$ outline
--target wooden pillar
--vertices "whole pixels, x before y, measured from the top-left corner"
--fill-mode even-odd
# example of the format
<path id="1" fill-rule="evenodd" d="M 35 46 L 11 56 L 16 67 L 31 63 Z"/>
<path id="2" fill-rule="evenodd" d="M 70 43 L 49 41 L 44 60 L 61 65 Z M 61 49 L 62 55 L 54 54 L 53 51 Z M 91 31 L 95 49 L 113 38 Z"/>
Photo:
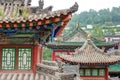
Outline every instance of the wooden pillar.
<path id="1" fill-rule="evenodd" d="M 71 52 L 67 51 L 67 55 L 70 55 L 70 53 Z"/>
<path id="2" fill-rule="evenodd" d="M 108 76 L 109 72 L 108 74 L 108 68 L 106 68 L 105 71 L 105 76 L 106 80 L 108 80 Z"/>
<path id="3" fill-rule="evenodd" d="M 34 47 L 33 60 L 33 70 L 34 74 L 36 71 L 36 67 L 38 59 L 39 50 L 40 46 L 39 45 L 35 45 Z"/>
<path id="4" fill-rule="evenodd" d="M 40 45 L 40 49 L 39 56 L 39 62 L 42 63 L 42 55 L 43 57 L 42 51 L 43 47 L 42 49 L 42 45 Z"/>
<path id="5" fill-rule="evenodd" d="M 52 56 L 51 54 L 52 58 L 52 61 L 55 61 L 55 51 L 52 51 Z"/>

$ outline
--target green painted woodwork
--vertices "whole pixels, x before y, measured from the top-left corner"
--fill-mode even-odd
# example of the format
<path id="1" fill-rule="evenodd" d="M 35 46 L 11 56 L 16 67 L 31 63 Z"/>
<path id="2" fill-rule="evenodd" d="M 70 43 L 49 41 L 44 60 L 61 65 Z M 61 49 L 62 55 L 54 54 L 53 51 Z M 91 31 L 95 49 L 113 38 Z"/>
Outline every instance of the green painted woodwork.
<path id="1" fill-rule="evenodd" d="M 33 26 L 36 26 L 36 22 L 34 20 L 33 22 Z"/>
<path id="2" fill-rule="evenodd" d="M 46 27 L 49 29 L 53 29 L 55 27 L 51 25 L 50 25 Z"/>
<path id="3" fill-rule="evenodd" d="M 98 76 L 98 69 L 92 69 L 92 76 Z"/>
<path id="4" fill-rule="evenodd" d="M 29 23 L 25 23 L 25 27 L 29 27 Z"/>
<path id="5" fill-rule="evenodd" d="M 14 28 L 14 24 L 10 24 L 10 27 L 13 28 Z"/>
<path id="6" fill-rule="evenodd" d="M 35 36 L 35 33 L 31 34 L 33 33 L 24 33 L 26 34 L 22 33 L 18 34 L 20 33 L 10 36 L 12 37 L 31 37 L 31 38 Z"/>
<path id="7" fill-rule="evenodd" d="M 84 76 L 84 69 L 80 69 L 80 76 Z"/>
<path id="8" fill-rule="evenodd" d="M 120 62 L 117 63 L 113 65 L 109 66 L 109 72 L 120 72 Z"/>
<path id="9" fill-rule="evenodd" d="M 58 41 L 54 42 L 56 41 L 49 43 L 49 44 L 61 46 L 64 45 L 71 46 L 72 45 L 77 46 L 81 46 L 85 43 L 83 42 L 70 42 Z M 94 44 L 97 46 L 105 46 L 114 45 L 115 43 L 114 42 L 110 43 L 112 42 L 96 42 L 95 40 Z"/>
<path id="10" fill-rule="evenodd" d="M 20 27 L 23 25 L 20 23 L 19 22 L 17 26 Z"/>
<path id="11" fill-rule="evenodd" d="M 85 76 L 91 76 L 91 72 L 90 69 L 85 69 Z"/>
<path id="12" fill-rule="evenodd" d="M 3 28 L 6 28 L 6 24 L 2 24 Z"/>
<path id="13" fill-rule="evenodd" d="M 105 69 L 96 69 L 92 68 L 94 69 L 80 69 L 80 76 L 94 76 L 98 77 L 99 76 L 105 76 Z"/>
<path id="14" fill-rule="evenodd" d="M 14 48 L 3 48 L 2 51 L 2 70 L 14 70 L 15 66 L 15 54 L 16 52 Z"/>
<path id="15" fill-rule="evenodd" d="M 18 54 L 18 69 L 21 70 L 30 70 L 31 68 L 31 64 L 32 60 L 31 62 L 32 58 L 31 60 L 32 56 L 31 58 L 32 51 L 31 48 L 19 48 L 18 51 L 19 51 Z"/>
<path id="16" fill-rule="evenodd" d="M 105 76 L 105 70 L 104 69 L 100 69 L 99 72 L 99 76 Z"/>
<path id="17" fill-rule="evenodd" d="M 53 23 L 52 22 L 51 18 L 49 21 L 49 24 Z"/>

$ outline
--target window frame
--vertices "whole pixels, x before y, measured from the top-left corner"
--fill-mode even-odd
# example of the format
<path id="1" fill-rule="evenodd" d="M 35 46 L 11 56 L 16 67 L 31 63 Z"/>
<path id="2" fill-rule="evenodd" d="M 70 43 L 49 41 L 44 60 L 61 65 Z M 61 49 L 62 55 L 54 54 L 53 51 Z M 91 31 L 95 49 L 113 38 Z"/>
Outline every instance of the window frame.
<path id="1" fill-rule="evenodd" d="M 105 76 L 105 69 L 99 69 L 99 76 Z M 100 74 L 100 70 L 103 70 L 104 71 L 103 75 Z"/>
<path id="2" fill-rule="evenodd" d="M 80 68 L 80 73 L 79 71 L 80 76 L 84 76 L 88 77 L 92 76 L 90 77 L 104 77 L 105 75 L 105 68 Z M 86 75 L 86 71 L 87 69 L 91 71 L 90 72 L 89 71 L 90 75 Z M 97 70 L 97 75 L 93 75 L 93 70 Z M 104 70 L 104 75 L 100 75 L 100 70 Z M 80 74 L 82 69 L 83 73 L 82 75 Z"/>
<path id="3" fill-rule="evenodd" d="M 31 70 L 32 69 L 32 48 L 18 48 L 18 70 Z M 28 65 L 27 64 L 26 65 L 22 65 L 22 68 L 20 64 L 22 64 L 23 62 L 24 53 L 25 53 L 30 56 L 26 56 L 26 63 L 28 63 Z M 29 49 L 31 51 L 30 54 L 27 54 L 25 51 L 27 51 L 25 49 Z M 20 49 L 24 49 L 24 51 L 23 51 L 24 53 L 21 55 L 21 53 L 19 51 L 22 51 Z M 19 58 L 22 57 L 22 58 Z M 19 59 L 22 59 L 22 60 Z M 26 66 L 28 66 L 26 67 Z M 19 60 L 20 60 L 20 61 Z M 21 62 L 20 61 L 21 61 Z M 31 63 L 30 63 L 31 62 Z"/>
<path id="4" fill-rule="evenodd" d="M 11 48 L 13 47 L 9 48 L 11 47 L 3 47 L 1 50 L 2 57 L 1 60 L 2 61 L 1 64 L 1 70 L 15 70 L 16 58 L 16 48 Z M 10 54 L 10 64 L 7 64 L 7 61 L 8 53 Z M 7 53 L 5 53 L 5 52 L 9 52 Z M 12 54 L 12 55 L 11 56 L 11 54 Z"/>

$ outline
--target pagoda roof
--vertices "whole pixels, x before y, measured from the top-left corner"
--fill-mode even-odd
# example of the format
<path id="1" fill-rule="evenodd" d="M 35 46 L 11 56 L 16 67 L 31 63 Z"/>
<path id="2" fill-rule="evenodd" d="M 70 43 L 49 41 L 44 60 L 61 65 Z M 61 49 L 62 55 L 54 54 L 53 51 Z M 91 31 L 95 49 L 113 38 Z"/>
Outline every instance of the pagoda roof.
<path id="1" fill-rule="evenodd" d="M 71 7 L 68 9 L 64 9 L 60 10 L 52 11 L 52 6 L 48 6 L 47 8 L 43 8 L 44 4 L 44 1 L 43 0 L 39 0 L 39 6 L 35 7 L 32 7 L 28 5 L 25 5 L 26 2 L 24 0 L 20 1 L 9 0 L 3 1 L 5 0 L 1 1 L 0 2 L 0 28 L 14 28 L 19 27 L 19 23 L 23 23 L 22 24 L 21 26 L 23 27 L 28 26 L 26 27 L 31 26 L 29 27 L 34 26 L 39 26 L 45 24 L 43 25 L 50 24 L 50 23 L 51 22 L 46 20 L 51 20 L 51 21 L 55 18 L 57 18 L 62 17 L 75 12 L 78 10 L 78 4 L 76 3 Z M 28 4 L 32 1 L 30 0 L 28 2 Z M 59 22 L 59 20 L 55 21 L 58 22 Z M 55 23 L 54 20 L 53 22 Z M 35 24 L 37 25 L 34 25 Z"/>
<path id="2" fill-rule="evenodd" d="M 19 9 L 20 7 L 22 11 L 26 11 L 26 16 L 22 14 L 18 16 L 10 16 L 14 13 L 11 13 L 11 15 L 6 15 L 8 16 L 4 15 L 5 11 L 4 13 L 3 11 L 3 15 L 0 15 L 0 23 L 19 23 L 23 22 L 23 23 L 27 22 L 38 21 L 48 20 L 55 17 L 60 17 L 62 15 L 66 15 L 72 13 L 73 13 L 78 10 L 78 5 L 76 2 L 73 6 L 68 9 L 57 10 L 55 11 L 51 11 L 51 9 L 47 8 L 47 11 L 45 7 L 45 9 L 40 9 L 42 10 L 37 13 L 38 12 L 32 12 L 32 8 L 34 7 L 31 7 L 27 6 L 29 7 L 20 6 Z M 1 12 L 4 8 L 4 6 L 5 5 L 0 5 L 1 6 L 3 7 L 3 9 L 1 9 Z M 3 27 L 2 24 L 0 27 Z"/>
<path id="3" fill-rule="evenodd" d="M 120 72 L 120 62 L 118 63 L 117 63 L 113 65 L 109 66 L 109 72 Z"/>
<path id="4" fill-rule="evenodd" d="M 97 65 L 101 64 L 106 65 L 110 65 L 115 63 L 119 61 L 120 61 L 120 57 L 119 56 L 107 55 L 107 53 L 106 53 L 102 50 L 96 47 L 94 43 L 90 40 L 86 40 L 84 44 L 81 48 L 77 48 L 74 53 L 70 55 L 66 55 L 62 54 L 61 53 L 60 58 L 67 62 L 73 63 L 77 63 L 81 64 L 85 65 L 83 64 L 88 65 Z"/>
<path id="5" fill-rule="evenodd" d="M 67 35 L 63 37 L 63 41 L 54 41 L 46 43 L 46 46 L 51 47 L 56 46 L 60 47 L 58 46 L 82 46 L 83 45 L 87 38 L 86 39 L 87 33 L 85 31 L 78 27 L 79 28 L 75 28 L 72 32 Z M 92 36 L 91 35 L 91 39 L 96 46 L 107 46 L 112 47 L 117 44 L 119 43 L 117 42 L 108 42 L 99 40 Z"/>
<path id="6" fill-rule="evenodd" d="M 67 42 L 85 42 L 87 38 L 86 39 L 87 34 L 84 30 L 79 27 L 77 28 L 76 28 L 70 33 L 68 35 L 64 36 L 64 41 Z M 100 42 L 102 41 L 95 38 L 96 37 L 91 36 L 91 40 L 93 41 L 97 41 Z"/>
<path id="7" fill-rule="evenodd" d="M 49 6 L 45 8 L 43 8 L 44 4 L 44 0 L 39 0 L 39 6 L 35 7 L 31 7 L 30 4 L 31 0 L 0 0 L 0 36 L 5 35 L 1 38 L 11 38 L 6 42 L 11 42 L 11 40 L 15 42 L 13 39 L 14 38 L 22 38 L 22 37 L 26 38 L 31 38 L 35 39 L 39 42 L 43 42 L 43 43 L 48 41 L 51 36 L 49 35 L 54 35 L 54 37 L 60 35 L 60 34 L 64 28 L 71 18 L 72 17 L 72 13 L 76 12 L 78 9 L 78 4 L 76 3 L 71 7 L 67 9 L 58 10 L 54 11 L 52 11 L 52 6 Z M 6 40 L 1 40 L 3 41 L 0 41 L 0 44 L 3 43 L 1 42 Z M 26 40 L 29 41 L 33 41 L 31 40 Z M 18 34 L 20 33 L 24 33 L 22 34 Z M 32 33 L 34 34 L 30 35 Z M 26 33 L 31 33 L 29 34 Z M 24 34 L 25 33 L 25 36 Z M 25 43 L 25 40 L 24 41 Z"/>
<path id="8" fill-rule="evenodd" d="M 83 42 L 69 42 L 59 41 L 56 41 L 52 42 L 46 43 L 47 46 L 81 46 L 85 43 Z M 99 42 L 100 41 L 94 41 L 93 43 L 97 46 L 112 46 L 118 43 L 115 42 L 107 42 L 103 41 Z"/>
<path id="9" fill-rule="evenodd" d="M 71 9 L 64 9 L 62 10 L 52 11 L 48 13 L 40 14 L 31 14 L 26 17 L 21 16 L 16 18 L 9 17 L 1 18 L 0 19 L 0 23 L 14 23 L 17 22 L 15 23 L 26 22 L 30 21 L 28 22 L 35 21 L 41 20 L 41 21 L 52 18 L 56 17 L 60 17 L 62 15 L 67 15 L 67 14 L 72 12 Z"/>

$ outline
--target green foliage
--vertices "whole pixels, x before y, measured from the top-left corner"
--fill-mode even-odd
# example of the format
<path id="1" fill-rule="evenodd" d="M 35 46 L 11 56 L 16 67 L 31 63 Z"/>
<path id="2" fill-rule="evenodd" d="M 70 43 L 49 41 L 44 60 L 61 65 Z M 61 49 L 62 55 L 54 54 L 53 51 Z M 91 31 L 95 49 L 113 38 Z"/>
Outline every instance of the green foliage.
<path id="1" fill-rule="evenodd" d="M 46 47 L 43 47 L 43 60 L 51 60 L 51 58 L 52 50 Z"/>
<path id="2" fill-rule="evenodd" d="M 105 24 L 103 25 L 108 26 L 113 26 L 114 25 L 113 22 L 105 22 Z"/>
<path id="3" fill-rule="evenodd" d="M 72 21 L 70 21 L 68 26 L 72 26 L 75 25 L 76 22 L 80 23 L 80 26 L 85 26 L 89 24 L 94 25 L 99 24 L 104 25 L 104 24 L 109 26 L 110 25 L 116 25 L 120 23 L 120 7 L 113 7 L 111 11 L 108 9 L 102 9 L 98 11 L 96 11 L 92 9 L 91 9 L 88 11 L 80 12 L 82 13 L 73 15 L 72 19 L 70 20 Z"/>
<path id="4" fill-rule="evenodd" d="M 103 34 L 102 29 L 99 25 L 97 25 L 93 27 L 93 31 L 92 35 L 96 38 L 100 40 L 104 39 L 103 38 Z"/>

